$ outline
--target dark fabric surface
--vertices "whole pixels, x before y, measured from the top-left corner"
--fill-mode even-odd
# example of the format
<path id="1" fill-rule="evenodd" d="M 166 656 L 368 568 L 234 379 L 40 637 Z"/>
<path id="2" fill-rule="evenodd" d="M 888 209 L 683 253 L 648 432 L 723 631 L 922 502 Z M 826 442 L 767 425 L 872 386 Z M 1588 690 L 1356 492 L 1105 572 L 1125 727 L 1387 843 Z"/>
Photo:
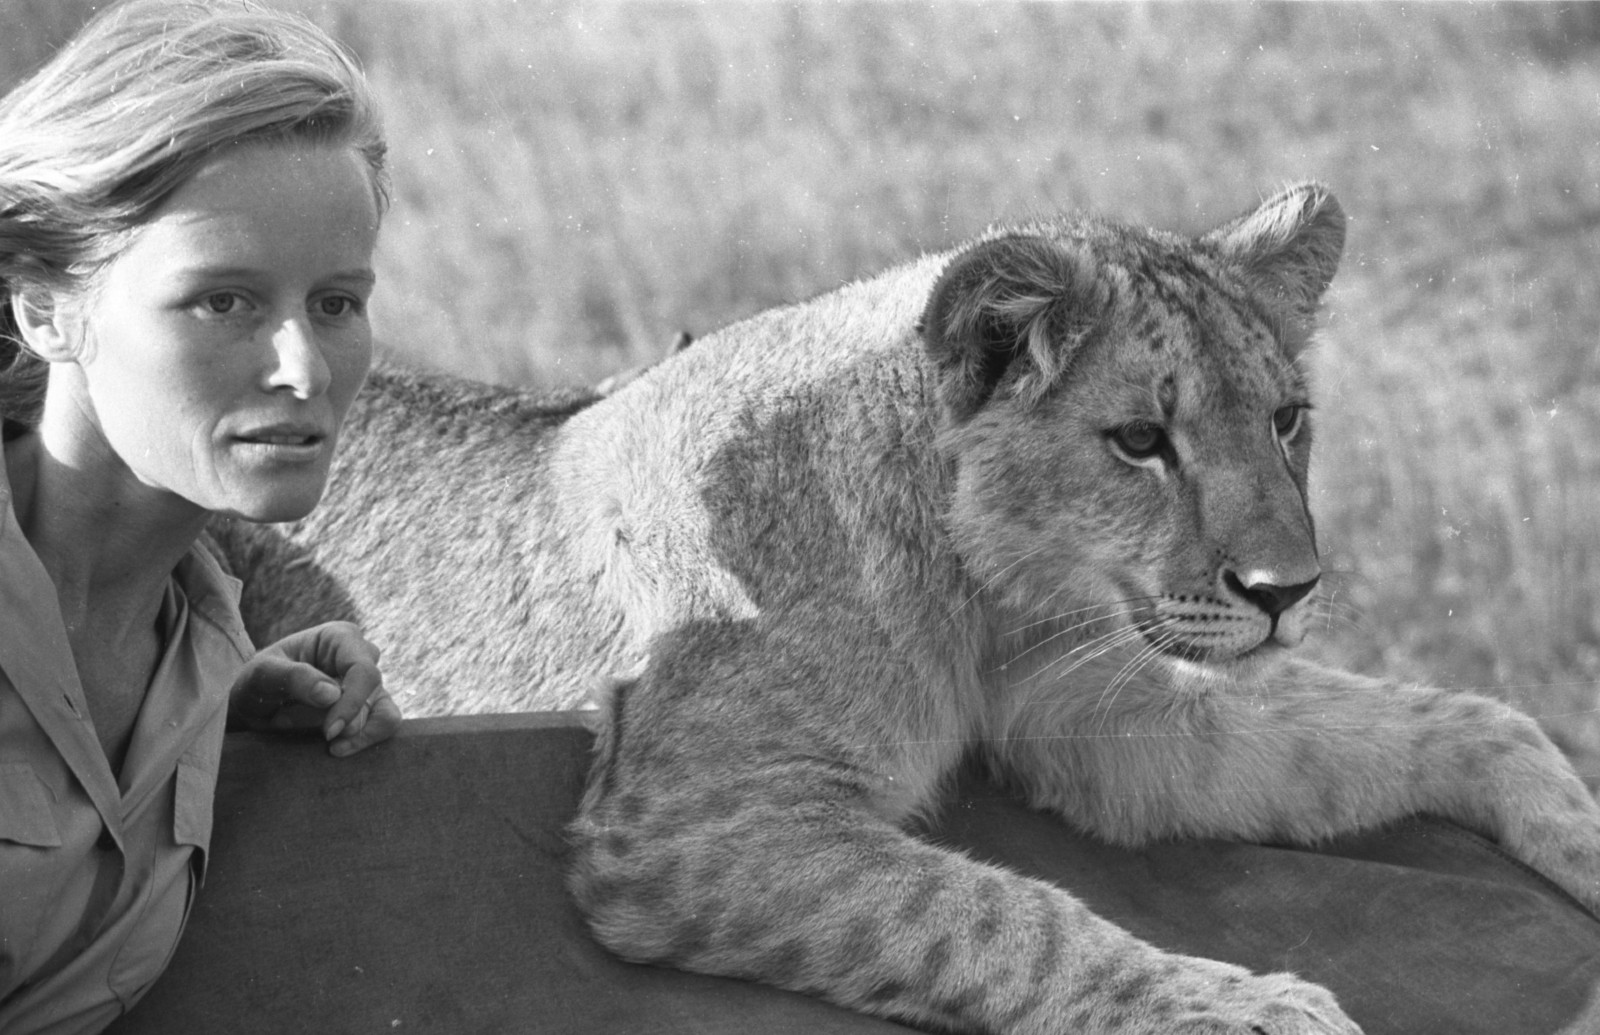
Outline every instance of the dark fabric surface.
<path id="1" fill-rule="evenodd" d="M 208 881 L 169 971 L 134 1013 L 110 1029 L 118 1035 L 309 1032 L 559 1033 L 780 1033 L 901 1031 L 806 998 L 745 983 L 624 964 L 593 944 L 563 890 L 564 828 L 580 796 L 590 738 L 571 716 L 525 715 L 412 721 L 395 740 L 350 760 L 330 760 L 317 743 L 231 734 L 224 752 Z M 1208 842 L 1171 843 L 1132 853 L 1085 839 L 981 785 L 971 785 L 930 829 L 929 837 L 1067 886 L 1101 912 L 1157 944 L 1266 970 L 1285 968 L 1329 986 L 1369 1035 L 1594 1035 L 1600 1027 L 1600 923 L 1492 846 L 1450 825 L 1425 819 L 1336 843 L 1319 852 Z"/>

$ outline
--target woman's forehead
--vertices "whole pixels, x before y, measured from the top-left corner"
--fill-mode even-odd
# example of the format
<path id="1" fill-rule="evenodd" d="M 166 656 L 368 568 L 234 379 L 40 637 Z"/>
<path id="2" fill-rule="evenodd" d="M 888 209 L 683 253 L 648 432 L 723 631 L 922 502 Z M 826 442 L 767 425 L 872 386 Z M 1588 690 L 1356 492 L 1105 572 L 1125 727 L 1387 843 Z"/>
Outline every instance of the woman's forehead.
<path id="1" fill-rule="evenodd" d="M 250 144 L 224 151 L 207 162 L 165 201 L 138 233 L 134 247 L 145 253 L 164 252 L 203 264 L 257 259 L 267 261 L 285 256 L 319 256 L 329 260 L 367 262 L 376 239 L 379 212 L 362 159 L 350 148 L 316 144 Z"/>

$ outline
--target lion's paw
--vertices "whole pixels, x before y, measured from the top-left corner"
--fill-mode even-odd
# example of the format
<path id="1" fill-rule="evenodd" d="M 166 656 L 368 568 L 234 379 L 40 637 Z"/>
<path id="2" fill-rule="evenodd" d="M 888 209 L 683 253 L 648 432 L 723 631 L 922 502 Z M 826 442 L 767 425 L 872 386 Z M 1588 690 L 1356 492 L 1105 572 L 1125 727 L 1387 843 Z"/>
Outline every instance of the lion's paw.
<path id="1" fill-rule="evenodd" d="M 1551 853 L 1549 857 L 1535 860 L 1531 864 L 1574 898 L 1592 914 L 1600 917 L 1600 854 L 1587 848 L 1579 849 L 1567 847 L 1558 855 Z"/>
<path id="2" fill-rule="evenodd" d="M 1172 988 L 1165 1017 L 1157 1017 L 1152 1031 L 1186 1035 L 1361 1035 L 1360 1028 L 1342 1011 L 1329 990 L 1287 974 L 1255 975 L 1243 969 L 1209 960 L 1187 959 Z"/>
<path id="3" fill-rule="evenodd" d="M 1596 915 L 1600 915 L 1600 812 L 1583 792 L 1570 792 L 1564 808 L 1548 807 L 1537 811 L 1531 810 L 1515 833 L 1501 842 L 1510 852 L 1556 883 Z"/>

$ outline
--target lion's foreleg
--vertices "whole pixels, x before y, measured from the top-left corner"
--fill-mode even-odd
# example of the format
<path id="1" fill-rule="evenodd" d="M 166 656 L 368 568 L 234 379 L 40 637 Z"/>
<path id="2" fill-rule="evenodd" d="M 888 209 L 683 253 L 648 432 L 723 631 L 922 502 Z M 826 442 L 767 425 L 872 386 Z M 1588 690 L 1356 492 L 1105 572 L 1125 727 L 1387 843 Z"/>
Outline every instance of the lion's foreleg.
<path id="1" fill-rule="evenodd" d="M 1353 1035 L 1356 1031 L 1326 991 L 1285 974 L 1256 976 L 1232 965 L 1163 952 L 1094 914 L 1067 892 L 914 839 L 881 814 L 875 790 L 887 776 L 825 751 L 809 738 L 778 731 L 755 752 L 734 732 L 722 741 L 705 726 L 687 730 L 667 716 L 631 711 L 625 692 L 618 730 L 573 830 L 577 860 L 571 887 L 599 940 L 624 958 L 761 981 L 818 996 L 853 1009 L 933 1028 L 1031 1035 L 1171 1035 L 1228 1030 Z M 648 678 L 631 693 L 649 694 Z"/>
<path id="2" fill-rule="evenodd" d="M 1290 664 L 1249 692 L 1216 692 L 1188 701 L 1158 700 L 1153 688 L 1139 688 L 1114 715 L 1059 709 L 1054 724 L 1013 719 L 995 751 L 1040 806 L 1052 808 L 1120 843 L 1164 836 L 1210 836 L 1288 840 L 1309 843 L 1421 812 L 1438 814 L 1479 830 L 1593 907 L 1600 906 L 1600 811 L 1570 765 L 1530 718 L 1499 702 L 1472 694 L 1401 686 L 1303 664 Z"/>

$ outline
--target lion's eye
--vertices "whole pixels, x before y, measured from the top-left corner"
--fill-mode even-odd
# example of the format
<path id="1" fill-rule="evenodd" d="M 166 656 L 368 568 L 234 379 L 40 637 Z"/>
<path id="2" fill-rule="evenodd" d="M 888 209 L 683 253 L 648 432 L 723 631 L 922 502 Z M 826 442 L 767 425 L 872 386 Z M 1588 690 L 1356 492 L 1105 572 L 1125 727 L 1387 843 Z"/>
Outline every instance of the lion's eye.
<path id="1" fill-rule="evenodd" d="M 1306 408 L 1302 405 L 1289 405 L 1278 408 L 1272 416 L 1274 429 L 1279 438 L 1286 441 L 1292 439 L 1298 432 L 1302 424 L 1304 412 Z"/>
<path id="2" fill-rule="evenodd" d="M 1130 459 L 1135 460 L 1147 459 L 1161 454 L 1170 448 L 1167 434 L 1160 426 L 1143 422 L 1138 422 L 1117 428 L 1107 433 L 1117 449 Z"/>

